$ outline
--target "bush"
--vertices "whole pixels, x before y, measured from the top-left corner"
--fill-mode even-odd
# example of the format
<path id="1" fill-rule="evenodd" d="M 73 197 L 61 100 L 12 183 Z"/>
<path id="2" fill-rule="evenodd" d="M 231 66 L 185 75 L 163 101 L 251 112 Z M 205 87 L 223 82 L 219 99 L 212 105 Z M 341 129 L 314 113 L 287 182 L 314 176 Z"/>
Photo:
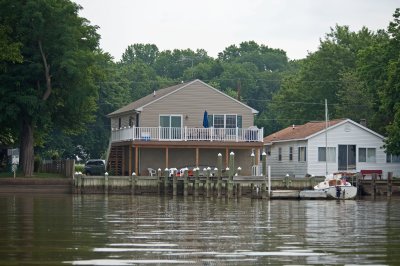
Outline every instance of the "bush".
<path id="1" fill-rule="evenodd" d="M 75 172 L 83 172 L 84 170 L 84 164 L 75 164 Z"/>

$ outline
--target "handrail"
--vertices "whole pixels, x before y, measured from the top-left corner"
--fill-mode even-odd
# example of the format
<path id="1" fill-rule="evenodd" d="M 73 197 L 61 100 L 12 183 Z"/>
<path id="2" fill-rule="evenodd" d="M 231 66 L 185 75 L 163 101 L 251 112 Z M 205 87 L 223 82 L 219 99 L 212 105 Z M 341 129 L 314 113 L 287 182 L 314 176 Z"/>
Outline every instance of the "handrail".
<path id="1" fill-rule="evenodd" d="M 124 127 L 126 128 L 112 129 L 111 140 L 113 142 L 124 141 L 128 140 L 157 141 L 206 141 L 239 142 L 263 142 L 263 129 L 253 128 L 246 129 L 240 128 L 216 128 L 212 127 L 208 128 L 170 127 Z"/>

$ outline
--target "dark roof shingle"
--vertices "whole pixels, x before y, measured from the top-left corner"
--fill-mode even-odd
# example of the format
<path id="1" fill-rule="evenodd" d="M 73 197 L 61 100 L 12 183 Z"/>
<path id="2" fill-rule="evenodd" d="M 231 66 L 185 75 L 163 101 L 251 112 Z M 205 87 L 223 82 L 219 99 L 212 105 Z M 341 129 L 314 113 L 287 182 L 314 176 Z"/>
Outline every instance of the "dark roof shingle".
<path id="1" fill-rule="evenodd" d="M 301 125 L 296 125 L 288 127 L 272 134 L 264 138 L 264 143 L 268 143 L 280 141 L 295 140 L 300 139 L 304 139 L 318 132 L 322 131 L 325 127 L 325 121 L 317 121 L 313 122 L 309 122 L 305 124 Z M 338 119 L 334 120 L 328 121 L 328 127 L 335 125 L 345 120 L 346 119 Z"/>

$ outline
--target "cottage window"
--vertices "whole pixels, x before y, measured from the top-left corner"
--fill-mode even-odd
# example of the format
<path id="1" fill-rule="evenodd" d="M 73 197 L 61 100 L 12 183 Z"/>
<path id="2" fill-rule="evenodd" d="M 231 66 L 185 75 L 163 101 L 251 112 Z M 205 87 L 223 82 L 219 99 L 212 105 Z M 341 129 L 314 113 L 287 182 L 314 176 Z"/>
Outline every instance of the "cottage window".
<path id="1" fill-rule="evenodd" d="M 387 154 L 386 158 L 387 156 L 387 158 L 386 162 L 389 163 L 400 163 L 400 155 L 397 155 Z"/>
<path id="2" fill-rule="evenodd" d="M 281 161 L 282 161 L 282 149 L 280 146 L 278 149 L 278 160 Z"/>
<path id="3" fill-rule="evenodd" d="M 293 161 L 293 147 L 289 147 L 289 161 Z"/>
<path id="4" fill-rule="evenodd" d="M 336 162 L 336 148 L 334 147 L 328 147 L 326 153 L 326 147 L 318 147 L 318 161 L 321 162 Z M 327 156 L 327 161 L 326 159 Z"/>
<path id="5" fill-rule="evenodd" d="M 306 160 L 306 147 L 298 147 L 298 161 L 301 162 L 305 162 Z"/>
<path id="6" fill-rule="evenodd" d="M 359 162 L 376 162 L 376 148 L 359 148 Z"/>
<path id="7" fill-rule="evenodd" d="M 122 122 L 120 117 L 118 120 L 118 128 L 121 128 L 122 126 Z"/>

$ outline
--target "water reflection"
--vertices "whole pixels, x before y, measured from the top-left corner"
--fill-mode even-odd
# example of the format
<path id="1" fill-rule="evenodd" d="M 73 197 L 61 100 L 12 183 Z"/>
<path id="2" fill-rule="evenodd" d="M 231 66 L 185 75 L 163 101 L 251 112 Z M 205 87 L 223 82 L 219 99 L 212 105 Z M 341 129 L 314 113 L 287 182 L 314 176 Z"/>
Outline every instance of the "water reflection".
<path id="1" fill-rule="evenodd" d="M 174 198 L 141 196 L 67 195 L 61 196 L 17 195 L 2 195 L 0 199 L 0 265 L 9 265 L 13 262 L 84 265 L 182 264 L 206 265 L 279 264 L 392 264 L 400 260 L 400 256 L 397 251 L 400 247 L 399 233 L 400 227 L 400 219 L 399 200 L 321 201 L 266 201 L 243 198 L 239 200 L 192 198 Z"/>

